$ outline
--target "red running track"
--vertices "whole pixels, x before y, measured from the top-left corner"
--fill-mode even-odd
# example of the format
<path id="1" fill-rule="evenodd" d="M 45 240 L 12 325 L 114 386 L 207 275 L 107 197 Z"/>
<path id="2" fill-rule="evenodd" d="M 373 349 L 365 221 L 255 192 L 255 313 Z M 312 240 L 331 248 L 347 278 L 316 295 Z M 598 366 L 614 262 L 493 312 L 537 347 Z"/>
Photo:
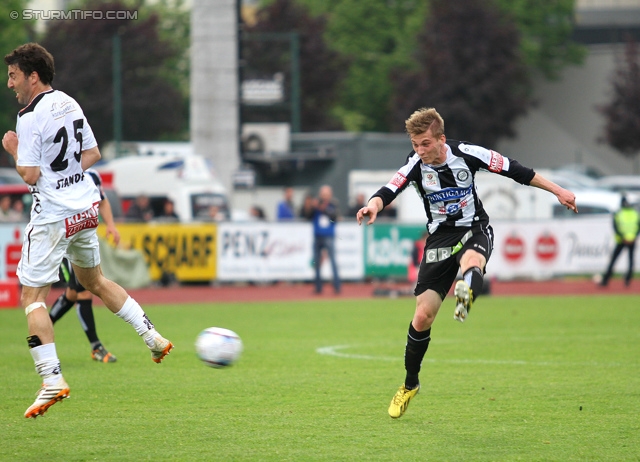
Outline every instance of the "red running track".
<path id="1" fill-rule="evenodd" d="M 379 282 L 355 283 L 343 283 L 342 292 L 338 295 L 334 294 L 331 285 L 327 283 L 322 294 L 315 294 L 311 283 L 278 283 L 270 285 L 241 285 L 191 286 L 153 287 L 142 289 L 128 290 L 129 294 L 141 304 L 204 303 L 275 301 L 355 299 L 372 298 L 375 292 L 390 296 L 412 296 L 412 288 L 408 285 L 383 283 Z M 626 294 L 640 294 L 640 280 L 633 281 L 629 287 L 625 287 L 621 279 L 612 280 L 607 288 L 602 288 L 588 279 L 562 279 L 546 281 L 491 281 L 491 296 L 534 295 L 545 295 Z M 50 306 L 60 293 L 62 289 L 53 289 L 46 302 Z M 97 299 L 96 304 L 102 304 Z"/>

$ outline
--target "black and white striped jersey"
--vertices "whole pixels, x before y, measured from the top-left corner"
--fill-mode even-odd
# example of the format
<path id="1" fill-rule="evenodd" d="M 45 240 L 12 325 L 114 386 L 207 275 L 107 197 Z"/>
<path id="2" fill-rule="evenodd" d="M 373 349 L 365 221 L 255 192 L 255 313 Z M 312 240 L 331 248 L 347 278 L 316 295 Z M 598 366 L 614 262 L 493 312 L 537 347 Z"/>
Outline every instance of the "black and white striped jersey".
<path id="1" fill-rule="evenodd" d="M 428 221 L 427 226 L 430 235 L 439 229 L 443 231 L 452 230 L 479 224 L 488 223 L 489 218 L 477 194 L 475 186 L 475 174 L 478 170 L 483 169 L 511 178 L 521 184 L 528 185 L 535 175 L 534 171 L 494 151 L 464 142 L 447 140 L 447 159 L 442 165 L 428 165 L 423 163 L 415 150 L 408 156 L 406 164 L 400 168 L 387 185 L 379 189 L 372 197 L 380 197 L 385 207 L 412 183 L 423 202 Z"/>

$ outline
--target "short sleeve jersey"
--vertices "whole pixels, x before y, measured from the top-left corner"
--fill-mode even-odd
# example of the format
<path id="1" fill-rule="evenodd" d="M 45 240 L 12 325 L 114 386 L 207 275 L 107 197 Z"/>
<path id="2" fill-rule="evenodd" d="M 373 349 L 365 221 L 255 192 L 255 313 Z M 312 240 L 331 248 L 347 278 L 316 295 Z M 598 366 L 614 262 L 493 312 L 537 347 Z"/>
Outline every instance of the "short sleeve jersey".
<path id="1" fill-rule="evenodd" d="M 40 175 L 35 185 L 30 187 L 33 198 L 31 217 L 31 224 L 44 224 L 60 221 L 86 210 L 100 200 L 99 192 L 91 178 L 81 170 L 81 151 L 97 146 L 97 142 L 82 110 L 75 100 L 61 91 L 49 90 L 38 95 L 24 108 L 19 112 L 16 130 L 19 142 L 17 164 L 21 166 L 40 166 Z"/>
<path id="2" fill-rule="evenodd" d="M 477 224 L 488 224 L 489 218 L 477 194 L 475 186 L 475 173 L 482 169 L 510 178 L 522 184 L 529 185 L 535 174 L 533 170 L 523 166 L 516 161 L 486 148 L 458 141 L 447 140 L 447 157 L 442 165 L 425 165 L 414 150 L 408 157 L 406 164 L 400 168 L 388 184 L 376 192 L 373 197 L 380 197 L 385 207 L 412 183 L 414 185 L 423 202 L 428 222 L 427 227 L 430 234 L 440 231 L 455 230 L 471 227 Z"/>

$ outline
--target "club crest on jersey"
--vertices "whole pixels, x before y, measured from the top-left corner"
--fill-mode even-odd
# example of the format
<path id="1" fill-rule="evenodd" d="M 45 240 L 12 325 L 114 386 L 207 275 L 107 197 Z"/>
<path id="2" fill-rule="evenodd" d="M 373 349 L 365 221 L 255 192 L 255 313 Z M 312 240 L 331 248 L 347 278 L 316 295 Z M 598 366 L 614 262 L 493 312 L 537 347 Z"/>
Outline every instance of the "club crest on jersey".
<path id="1" fill-rule="evenodd" d="M 407 180 L 405 176 L 398 172 L 397 172 L 391 180 L 389 183 L 397 188 L 400 188 L 405 184 L 406 180 Z"/>
<path id="2" fill-rule="evenodd" d="M 465 170 L 462 170 L 458 172 L 456 176 L 459 181 L 465 181 L 467 180 L 469 176 L 469 172 Z"/>
<path id="3" fill-rule="evenodd" d="M 491 156 L 488 166 L 489 171 L 497 173 L 501 172 L 503 168 L 504 161 L 503 156 L 499 153 L 495 151 L 491 150 L 490 152 Z"/>

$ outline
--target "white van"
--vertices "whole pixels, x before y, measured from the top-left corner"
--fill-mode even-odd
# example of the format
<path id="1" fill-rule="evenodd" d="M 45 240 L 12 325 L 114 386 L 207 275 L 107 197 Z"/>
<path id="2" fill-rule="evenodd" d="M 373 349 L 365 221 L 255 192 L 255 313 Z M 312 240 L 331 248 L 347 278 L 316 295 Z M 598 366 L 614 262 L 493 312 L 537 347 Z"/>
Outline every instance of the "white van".
<path id="1" fill-rule="evenodd" d="M 214 175 L 208 159 L 194 154 L 175 154 L 167 155 L 135 155 L 118 158 L 96 166 L 103 177 L 110 178 L 114 188 L 121 197 L 125 212 L 138 195 L 147 195 L 156 215 L 162 214 L 164 203 L 167 199 L 173 200 L 180 222 L 207 221 L 211 220 L 210 209 L 215 206 L 222 217 L 229 218 L 229 204 L 225 188 Z"/>

